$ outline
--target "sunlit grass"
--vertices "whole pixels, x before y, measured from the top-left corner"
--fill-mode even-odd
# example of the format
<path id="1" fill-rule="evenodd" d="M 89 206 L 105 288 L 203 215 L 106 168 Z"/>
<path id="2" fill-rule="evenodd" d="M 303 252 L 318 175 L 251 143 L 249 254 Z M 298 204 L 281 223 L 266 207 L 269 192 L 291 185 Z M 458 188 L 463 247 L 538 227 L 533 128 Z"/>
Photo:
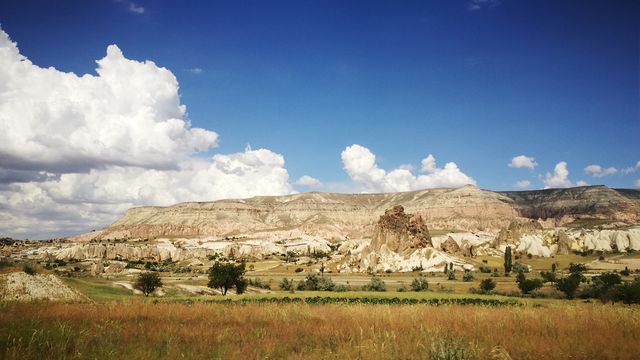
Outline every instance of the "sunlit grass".
<path id="1" fill-rule="evenodd" d="M 486 358 L 495 346 L 500 345 L 515 359 L 634 359 L 640 351 L 637 335 L 640 331 L 640 308 L 571 302 L 552 307 L 528 307 L 440 306 L 339 305 L 271 304 L 230 305 L 212 304 L 157 304 L 147 301 L 134 301 L 129 303 L 89 304 L 11 304 L 2 306 L 0 321 L 0 358 L 8 359 L 117 358 L 141 359 L 162 358 L 242 358 L 282 358 L 305 359 L 338 358 L 361 359 L 429 358 L 433 342 L 441 343 L 449 339 L 460 346 L 473 345 L 481 359 Z"/>

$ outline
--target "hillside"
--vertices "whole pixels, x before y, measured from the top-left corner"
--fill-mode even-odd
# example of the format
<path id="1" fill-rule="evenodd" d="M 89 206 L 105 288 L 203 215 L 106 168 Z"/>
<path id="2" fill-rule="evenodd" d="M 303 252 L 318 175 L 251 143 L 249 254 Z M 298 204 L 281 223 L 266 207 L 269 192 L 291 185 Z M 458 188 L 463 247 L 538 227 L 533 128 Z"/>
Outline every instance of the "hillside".
<path id="1" fill-rule="evenodd" d="M 546 220 L 549 227 L 564 225 L 579 219 L 593 219 L 611 223 L 637 224 L 640 220 L 640 190 L 618 190 L 600 186 L 513 192 L 497 192 L 482 190 L 472 186 L 465 186 L 457 189 L 433 189 L 410 192 L 378 194 L 362 194 L 306 193 L 284 196 L 267 196 L 238 200 L 223 200 L 211 202 L 183 203 L 166 207 L 142 207 L 130 209 L 123 218 L 104 229 L 74 238 L 77 241 L 125 239 L 145 239 L 163 237 L 264 238 L 275 239 L 300 237 L 306 235 L 334 241 L 371 236 L 374 224 L 385 210 L 401 204 L 408 212 L 422 216 L 431 229 L 498 232 L 515 220 L 530 219 Z"/>

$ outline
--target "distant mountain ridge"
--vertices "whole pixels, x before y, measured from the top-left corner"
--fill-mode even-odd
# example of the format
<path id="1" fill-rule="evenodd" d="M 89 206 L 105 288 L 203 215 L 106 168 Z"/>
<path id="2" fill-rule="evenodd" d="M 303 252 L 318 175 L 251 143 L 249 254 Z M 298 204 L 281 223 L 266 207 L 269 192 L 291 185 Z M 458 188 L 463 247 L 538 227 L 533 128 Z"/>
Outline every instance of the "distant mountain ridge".
<path id="1" fill-rule="evenodd" d="M 640 190 L 612 189 L 605 186 L 590 186 L 561 189 L 497 192 L 479 189 L 470 185 L 452 189 L 431 189 L 408 192 L 373 194 L 344 194 L 311 192 L 282 196 L 263 196 L 246 199 L 205 202 L 183 203 L 165 207 L 139 207 L 128 210 L 124 217 L 104 229 L 75 237 L 70 240 L 80 241 L 124 239 L 128 240 L 164 237 L 208 238 L 289 239 L 310 236 L 332 241 L 339 241 L 352 238 L 370 237 L 377 219 L 388 209 L 400 204 L 409 212 L 423 217 L 430 229 L 453 229 L 469 231 L 486 231 L 496 233 L 515 220 L 536 219 L 550 227 L 568 224 L 576 220 L 598 220 L 602 223 L 640 224 Z"/>

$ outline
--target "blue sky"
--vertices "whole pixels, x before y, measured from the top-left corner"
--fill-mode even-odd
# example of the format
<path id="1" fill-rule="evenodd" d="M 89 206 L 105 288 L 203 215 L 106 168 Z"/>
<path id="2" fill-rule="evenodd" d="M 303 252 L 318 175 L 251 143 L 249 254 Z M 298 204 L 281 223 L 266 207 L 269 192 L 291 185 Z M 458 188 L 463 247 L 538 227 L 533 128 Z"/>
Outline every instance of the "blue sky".
<path id="1" fill-rule="evenodd" d="M 177 166 L 183 170 L 196 165 L 184 163 L 185 155 L 204 160 L 221 153 L 214 166 L 220 169 L 242 157 L 243 166 L 256 161 L 268 168 L 261 177 L 277 179 L 269 184 L 246 182 L 253 191 L 231 190 L 204 196 L 202 200 L 231 196 L 286 193 L 292 191 L 387 191 L 475 182 L 478 187 L 494 190 L 533 189 L 589 183 L 627 188 L 640 187 L 640 3 L 636 1 L 457 0 L 423 1 L 232 1 L 226 2 L 128 1 L 9 1 L 0 2 L 0 27 L 40 74 L 50 66 L 61 72 L 96 75 L 97 59 L 152 61 L 172 72 L 179 84 L 180 101 L 188 111 L 177 117 L 191 122 L 191 127 L 215 131 L 199 135 L 185 130 L 186 138 L 171 144 L 151 144 L 140 153 L 152 153 L 163 146 L 182 146 L 174 164 L 158 162 L 158 157 L 131 152 L 132 162 L 124 164 L 73 147 L 33 161 L 13 148 L 0 149 L 0 182 L 14 185 L 8 197 L 23 201 L 39 191 L 57 204 L 98 202 L 96 194 L 71 195 L 62 174 L 96 173 L 113 168 L 133 176 L 133 170 L 119 166 L 135 166 L 158 171 Z M 130 199 L 122 199 L 123 206 L 165 203 L 193 199 L 185 195 L 162 198 L 137 193 Z M 160 112 L 174 105 L 170 97 L 154 101 Z M 311 187 L 296 180 L 305 174 L 320 181 Z M 124 56 L 105 55 L 110 44 L 116 44 Z M 132 143 L 115 142 L 123 149 L 137 147 L 135 135 Z M 58 182 L 34 190 L 27 187 L 48 181 Z M 64 134 L 61 127 L 50 126 L 49 132 Z M 56 109 L 61 100 L 44 99 Z M 246 151 L 247 144 L 266 153 Z M 150 158 L 155 159 L 153 165 L 140 164 Z M 122 208 L 103 211 L 113 215 Z M 81 84 L 76 93 L 87 94 Z M 420 179 L 420 174 L 439 175 Z M 150 86 L 149 94 L 159 94 Z"/>
<path id="2" fill-rule="evenodd" d="M 214 130 L 220 134 L 220 152 L 239 151 L 247 145 L 268 148 L 283 155 L 292 179 L 307 174 L 326 182 L 346 181 L 339 153 L 348 145 L 358 143 L 374 151 L 382 168 L 394 168 L 402 164 L 415 164 L 430 152 L 441 161 L 454 161 L 483 188 L 507 191 L 519 179 L 530 179 L 534 187 L 542 187 L 537 175 L 551 170 L 558 161 L 567 161 L 571 179 L 631 188 L 634 175 L 591 179 L 582 169 L 592 164 L 622 168 L 634 165 L 640 158 L 639 61 L 640 7 L 637 1 L 502 1 L 476 2 L 480 9 L 472 10 L 472 1 L 360 2 L 300 1 L 250 2 L 161 2 L 67 1 L 59 3 L 31 1 L 7 1 L 0 6 L 1 25 L 25 55 L 38 65 L 81 74 L 94 72 L 95 60 L 103 56 L 107 45 L 116 43 L 130 59 L 151 60 L 171 70 L 179 79 L 181 96 L 193 125 Z M 506 167 L 512 157 L 521 154 L 534 157 L 539 165 L 533 172 Z M 145 10 L 140 14 L 129 10 L 131 5 Z M 203 69 L 196 75 L 186 69 Z"/>

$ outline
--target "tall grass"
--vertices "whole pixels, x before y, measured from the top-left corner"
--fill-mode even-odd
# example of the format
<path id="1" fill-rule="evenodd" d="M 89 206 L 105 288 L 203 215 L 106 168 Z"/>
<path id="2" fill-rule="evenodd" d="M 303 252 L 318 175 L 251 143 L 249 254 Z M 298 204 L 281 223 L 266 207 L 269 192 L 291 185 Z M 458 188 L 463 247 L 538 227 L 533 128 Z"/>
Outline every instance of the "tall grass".
<path id="1" fill-rule="evenodd" d="M 334 358 L 365 359 L 430 359 L 450 353 L 449 346 L 456 346 L 456 353 L 473 358 L 486 359 L 498 346 L 515 359 L 634 359 L 640 352 L 637 336 L 640 332 L 640 308 L 576 303 L 550 307 L 502 307 L 464 306 L 330 305 L 316 306 L 304 304 L 173 304 L 136 301 L 129 303 L 93 304 L 5 304 L 0 307 L 0 359 L 21 359 L 126 358 L 130 359 L 225 358 L 247 359 L 268 358 L 314 359 Z"/>

